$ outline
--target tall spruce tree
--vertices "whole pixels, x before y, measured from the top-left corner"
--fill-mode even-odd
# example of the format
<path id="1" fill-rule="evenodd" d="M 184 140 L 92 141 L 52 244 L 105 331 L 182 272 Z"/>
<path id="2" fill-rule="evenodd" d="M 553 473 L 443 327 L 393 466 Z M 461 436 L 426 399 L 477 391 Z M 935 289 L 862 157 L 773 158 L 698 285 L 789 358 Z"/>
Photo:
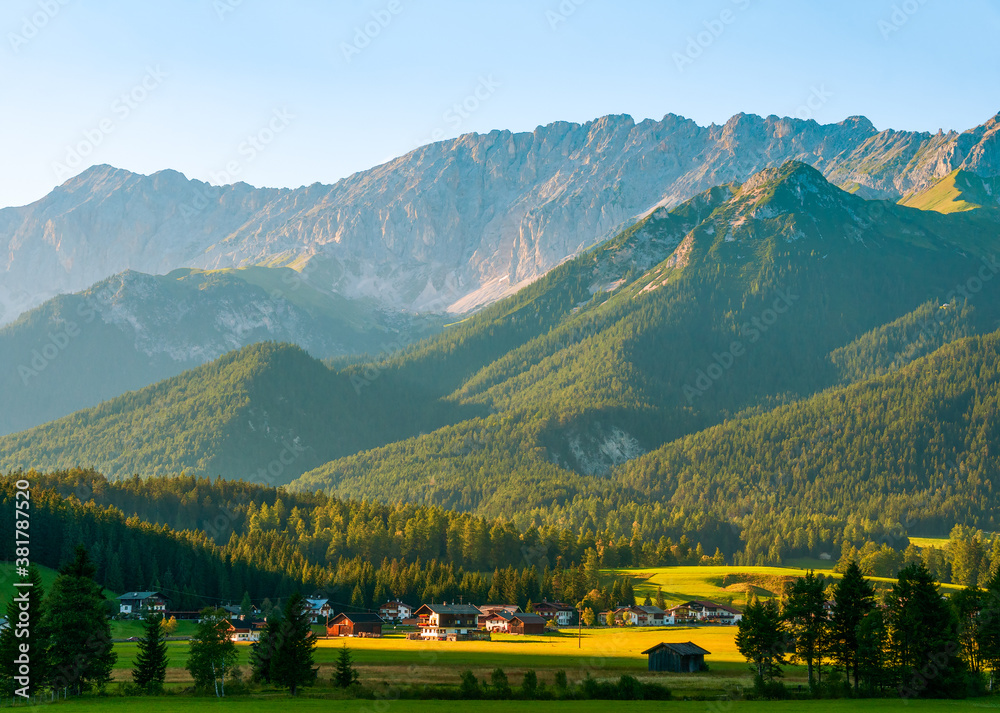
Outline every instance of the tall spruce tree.
<path id="1" fill-rule="evenodd" d="M 266 618 L 266 623 L 259 636 L 258 640 L 252 643 L 249 658 L 251 669 L 251 680 L 260 683 L 271 683 L 271 665 L 275 649 L 281 630 L 282 618 L 280 612 L 276 611 Z"/>
<path id="2" fill-rule="evenodd" d="M 787 635 L 777 603 L 772 600 L 764 601 L 754 600 L 745 608 L 742 619 L 738 622 L 738 630 L 735 641 L 739 651 L 747 660 L 758 681 L 768 682 L 782 675 L 781 667 L 785 664 L 784 652 Z"/>
<path id="3" fill-rule="evenodd" d="M 874 588 L 864 577 L 856 560 L 851 560 L 834 590 L 831 618 L 831 634 L 832 652 L 834 659 L 848 677 L 853 677 L 855 691 L 859 688 L 858 635 L 858 627 L 875 605 Z"/>
<path id="4" fill-rule="evenodd" d="M 95 687 L 100 688 L 109 682 L 117 656 L 113 649 L 105 597 L 101 588 L 94 580 L 96 569 L 90 560 L 85 546 L 76 545 L 72 560 L 62 567 L 45 602 L 44 627 L 49 636 L 50 684 L 55 689 L 67 688 L 77 694 Z"/>
<path id="5" fill-rule="evenodd" d="M 1000 683 L 1000 568 L 998 568 L 986 584 L 983 595 L 983 603 L 981 617 L 979 624 L 979 645 L 983 666 L 989 677 L 990 690 L 995 690 Z"/>
<path id="6" fill-rule="evenodd" d="M 289 597 L 282 614 L 282 622 L 272 654 L 270 676 L 273 683 L 288 688 L 291 695 L 295 696 L 299 688 L 312 685 L 316 680 L 318 669 L 313 667 L 313 657 L 317 639 L 313 634 L 309 617 L 307 612 L 308 604 L 302 595 L 297 592 Z"/>
<path id="7" fill-rule="evenodd" d="M 964 693 L 966 689 L 965 667 L 958 655 L 960 649 L 957 616 L 940 592 L 938 585 L 923 563 L 916 563 L 903 568 L 886 598 L 888 627 L 890 640 L 890 657 L 900 694 L 905 697 L 949 697 Z"/>
<path id="8" fill-rule="evenodd" d="M 44 596 L 40 573 L 32 565 L 22 583 L 30 586 L 18 587 L 14 596 L 7 606 L 6 614 L 8 625 L 0 634 L 0 693 L 6 697 L 20 696 L 29 698 L 46 686 L 48 678 L 48 639 L 42 621 L 42 603 Z M 27 685 L 16 677 L 22 676 L 20 668 L 23 664 L 28 667 Z M 22 664 L 25 659 L 28 663 Z"/>
<path id="9" fill-rule="evenodd" d="M 809 685 L 814 686 L 822 682 L 822 662 L 826 649 L 828 637 L 828 618 L 825 606 L 826 601 L 824 583 L 822 579 L 816 577 L 813 571 L 809 570 L 805 577 L 797 578 L 789 589 L 784 604 L 783 616 L 796 642 L 794 659 L 806 661 Z"/>
<path id="10" fill-rule="evenodd" d="M 144 636 L 138 645 L 138 651 L 132 673 L 134 683 L 145 691 L 152 693 L 161 690 L 165 679 L 165 675 L 168 662 L 167 653 L 166 636 L 162 625 L 163 617 L 159 612 L 148 611 L 144 619 Z"/>
<path id="11" fill-rule="evenodd" d="M 852 664 L 855 674 L 856 691 L 868 695 L 878 695 L 890 684 L 887 653 L 888 643 L 888 633 L 883 612 L 878 608 L 874 608 L 868 612 L 857 626 L 855 642 L 856 647 L 852 660 Z"/>

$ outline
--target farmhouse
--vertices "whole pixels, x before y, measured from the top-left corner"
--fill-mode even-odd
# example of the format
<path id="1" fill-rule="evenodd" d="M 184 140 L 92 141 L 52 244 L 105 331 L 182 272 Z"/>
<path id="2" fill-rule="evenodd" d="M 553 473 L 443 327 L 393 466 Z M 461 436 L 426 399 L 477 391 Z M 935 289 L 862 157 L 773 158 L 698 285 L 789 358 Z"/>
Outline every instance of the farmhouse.
<path id="1" fill-rule="evenodd" d="M 678 673 L 694 673 L 702 670 L 704 663 L 704 656 L 711 653 L 689 641 L 685 643 L 661 643 L 641 653 L 648 656 L 648 671 L 662 671 Z"/>
<path id="2" fill-rule="evenodd" d="M 340 636 L 357 636 L 380 637 L 382 633 L 383 620 L 378 614 L 359 612 L 343 612 L 332 618 L 326 627 L 327 637 Z"/>
<path id="3" fill-rule="evenodd" d="M 511 615 L 520 612 L 521 610 L 519 606 L 515 604 L 490 604 L 486 605 L 478 606 L 481 615 L 485 617 L 498 612 L 504 612 Z"/>
<path id="4" fill-rule="evenodd" d="M 526 635 L 536 635 L 544 633 L 546 622 L 544 618 L 536 614 L 524 613 L 517 613 L 512 615 L 508 627 L 508 633 Z"/>
<path id="5" fill-rule="evenodd" d="M 170 599 L 158 591 L 132 591 L 118 597 L 120 614 L 128 616 L 139 616 L 142 612 L 151 610 L 166 613 Z"/>
<path id="6" fill-rule="evenodd" d="M 674 623 L 673 617 L 659 607 L 653 606 L 622 606 L 608 612 L 601 612 L 598 616 L 599 623 L 606 625 L 612 622 L 627 623 L 634 626 L 661 626 Z"/>
<path id="7" fill-rule="evenodd" d="M 480 616 L 479 620 L 480 626 L 490 632 L 509 633 L 511 621 L 515 615 L 503 610 L 497 610 L 485 616 Z"/>
<path id="8" fill-rule="evenodd" d="M 553 621 L 559 626 L 566 626 L 572 623 L 575 610 L 572 606 L 561 602 L 552 602 L 545 601 L 534 605 L 534 612 L 542 617 L 547 621 Z"/>
<path id="9" fill-rule="evenodd" d="M 735 609 L 721 604 L 703 600 L 693 600 L 671 608 L 667 611 L 667 615 L 672 615 L 677 623 L 699 622 L 703 623 L 732 625 L 738 623 L 742 618 L 742 613 Z"/>
<path id="10" fill-rule="evenodd" d="M 400 622 L 411 617 L 413 609 L 411 606 L 397 600 L 392 600 L 385 603 L 379 607 L 379 614 L 382 619 L 387 622 Z"/>
<path id="11" fill-rule="evenodd" d="M 267 623 L 263 620 L 250 617 L 246 617 L 236 620 L 230 620 L 227 622 L 229 639 L 234 642 L 254 642 L 259 641 L 261 632 Z"/>
<path id="12" fill-rule="evenodd" d="M 413 613 L 419 620 L 420 638 L 427 640 L 454 640 L 467 637 L 478 629 L 479 624 L 478 620 L 480 613 L 475 606 L 463 604 L 424 604 Z"/>
<path id="13" fill-rule="evenodd" d="M 233 605 L 225 605 L 221 608 L 229 614 L 230 619 L 240 619 L 244 618 L 241 607 Z M 258 607 L 251 605 L 250 616 L 255 617 L 261 612 Z"/>
<path id="14" fill-rule="evenodd" d="M 332 615 L 333 611 L 328 599 L 314 598 L 307 598 L 306 601 L 309 607 L 308 611 L 311 623 L 319 623 L 321 619 L 325 621 Z"/>

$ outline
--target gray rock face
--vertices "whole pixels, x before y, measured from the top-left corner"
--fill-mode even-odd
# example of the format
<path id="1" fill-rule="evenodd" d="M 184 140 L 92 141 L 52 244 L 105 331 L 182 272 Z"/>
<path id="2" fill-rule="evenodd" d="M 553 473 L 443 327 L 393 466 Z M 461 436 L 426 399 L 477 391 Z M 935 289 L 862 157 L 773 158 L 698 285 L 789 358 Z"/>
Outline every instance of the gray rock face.
<path id="1" fill-rule="evenodd" d="M 635 123 L 629 116 L 607 116 L 585 124 L 553 123 L 526 134 L 495 131 L 427 145 L 381 166 L 352 175 L 331 186 L 316 184 L 295 189 L 259 189 L 240 183 L 216 188 L 167 169 L 148 177 L 105 166 L 94 166 L 29 206 L 0 210 L 0 324 L 56 294 L 77 291 L 126 269 L 162 274 L 179 267 L 216 268 L 261 264 L 294 266 L 317 288 L 353 298 L 369 296 L 394 309 L 463 312 L 502 297 L 657 205 L 671 207 L 713 185 L 743 180 L 760 169 L 795 159 L 814 165 L 833 182 L 867 197 L 896 199 L 925 187 L 958 166 L 980 175 L 1000 174 L 997 132 L 1000 116 L 963 134 L 878 131 L 863 116 L 828 125 L 795 119 L 739 114 L 721 126 L 703 127 L 676 115 Z"/>

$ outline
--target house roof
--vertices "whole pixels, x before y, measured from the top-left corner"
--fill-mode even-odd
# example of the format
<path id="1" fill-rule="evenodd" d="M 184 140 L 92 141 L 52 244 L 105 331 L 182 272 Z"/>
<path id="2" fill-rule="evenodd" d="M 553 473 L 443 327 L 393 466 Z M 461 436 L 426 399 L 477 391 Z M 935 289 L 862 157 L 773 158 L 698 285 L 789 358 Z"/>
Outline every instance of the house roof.
<path id="1" fill-rule="evenodd" d="M 679 643 L 668 643 L 662 642 L 642 652 L 644 656 L 658 651 L 665 648 L 670 650 L 680 656 L 701 655 L 712 653 L 691 642 Z"/>
<path id="2" fill-rule="evenodd" d="M 517 620 L 525 624 L 545 624 L 546 620 L 543 617 L 536 614 L 524 613 L 516 613 L 510 618 L 513 620 Z"/>
<path id="3" fill-rule="evenodd" d="M 562 602 L 552 602 L 544 601 L 534 605 L 535 611 L 542 609 L 553 611 L 575 611 L 574 607 Z"/>
<path id="4" fill-rule="evenodd" d="M 330 622 L 331 626 L 341 621 L 349 621 L 355 624 L 381 624 L 385 622 L 378 614 L 367 612 L 342 612 L 333 617 Z"/>
<path id="5" fill-rule="evenodd" d="M 306 601 L 312 609 L 319 609 L 328 603 L 329 599 L 315 599 L 307 598 Z"/>
<path id="6" fill-rule="evenodd" d="M 445 604 L 424 604 L 415 611 L 414 614 L 419 614 L 425 610 L 429 613 L 448 614 L 469 614 L 478 616 L 481 612 L 473 605 L 458 604 L 458 605 L 453 604 L 449 605 Z"/>
<path id="7" fill-rule="evenodd" d="M 410 605 L 404 603 L 398 600 L 392 600 L 380 605 L 380 609 L 395 606 L 400 606 L 412 609 Z"/>
<path id="8" fill-rule="evenodd" d="M 168 599 L 162 593 L 155 591 L 136 591 L 132 592 L 128 592 L 118 597 L 119 600 L 142 600 L 155 596 L 164 599 Z"/>
<path id="9" fill-rule="evenodd" d="M 716 609 L 726 611 L 733 614 L 740 614 L 741 612 L 729 606 L 705 600 L 692 600 L 670 608 L 668 611 L 675 611 L 682 608 Z"/>
<path id="10" fill-rule="evenodd" d="M 492 613 L 498 611 L 505 611 L 511 614 L 516 613 L 520 611 L 520 607 L 515 604 L 490 604 L 477 607 L 484 614 Z"/>
<path id="11" fill-rule="evenodd" d="M 500 619 L 505 621 L 509 621 L 513 619 L 516 615 L 504 610 L 496 610 L 491 613 L 485 617 L 485 620 Z"/>
<path id="12" fill-rule="evenodd" d="M 664 610 L 656 606 L 640 606 L 636 608 L 648 614 L 665 614 Z"/>

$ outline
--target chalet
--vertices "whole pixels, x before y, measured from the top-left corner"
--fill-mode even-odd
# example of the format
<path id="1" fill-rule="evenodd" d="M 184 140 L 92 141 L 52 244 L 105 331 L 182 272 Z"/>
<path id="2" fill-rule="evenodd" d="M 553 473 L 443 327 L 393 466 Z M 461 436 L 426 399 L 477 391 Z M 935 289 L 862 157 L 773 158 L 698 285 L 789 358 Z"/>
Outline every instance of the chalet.
<path id="1" fill-rule="evenodd" d="M 544 601 L 533 606 L 534 612 L 544 618 L 547 622 L 552 621 L 559 626 L 568 626 L 573 622 L 573 618 L 575 611 L 574 607 L 561 602 L 552 602 Z"/>
<path id="2" fill-rule="evenodd" d="M 138 616 L 147 611 L 156 611 L 166 614 L 170 599 L 158 591 L 132 591 L 118 597 L 120 614 L 128 616 Z"/>
<path id="3" fill-rule="evenodd" d="M 410 606 L 397 600 L 391 600 L 380 606 L 379 611 L 379 616 L 386 622 L 400 622 L 405 619 L 409 619 L 412 616 L 413 608 Z"/>
<path id="4" fill-rule="evenodd" d="M 648 656 L 648 671 L 683 673 L 696 673 L 704 668 L 704 656 L 711 653 L 689 641 L 685 643 L 661 643 L 641 653 Z"/>
<path id="5" fill-rule="evenodd" d="M 308 613 L 312 624 L 320 623 L 321 619 L 325 623 L 333 613 L 333 611 L 328 599 L 312 598 L 307 598 L 306 601 L 309 608 Z"/>
<path id="6" fill-rule="evenodd" d="M 601 612 L 598 616 L 599 623 L 606 625 L 612 621 L 629 624 L 635 626 L 661 626 L 674 623 L 673 617 L 657 606 L 623 606 L 607 612 Z"/>
<path id="7" fill-rule="evenodd" d="M 731 607 L 709 601 L 699 600 L 693 600 L 670 608 L 667 612 L 667 616 L 672 615 L 676 623 L 699 623 L 733 625 L 739 622 L 742 618 L 742 613 Z"/>
<path id="8" fill-rule="evenodd" d="M 530 635 L 544 634 L 546 621 L 541 615 L 526 613 L 514 613 L 511 617 L 508 627 L 508 631 L 513 634 Z"/>
<path id="9" fill-rule="evenodd" d="M 237 643 L 244 642 L 254 642 L 259 641 L 261 632 L 267 624 L 264 620 L 251 617 L 246 617 L 236 620 L 231 619 L 227 622 L 228 630 L 228 636 L 230 640 Z"/>
<path id="10" fill-rule="evenodd" d="M 500 609 L 493 612 L 487 615 L 479 617 L 480 626 L 490 632 L 507 633 L 510 631 L 510 625 L 512 620 L 515 615 L 504 610 Z"/>
<path id="11" fill-rule="evenodd" d="M 374 637 L 381 637 L 383 620 L 378 614 L 363 612 L 343 612 L 333 617 L 327 625 L 326 630 L 328 637 L 341 636 Z"/>
<path id="12" fill-rule="evenodd" d="M 419 620 L 420 638 L 424 640 L 454 640 L 460 638 L 466 638 L 472 633 L 476 632 L 479 625 L 478 620 L 480 613 L 478 609 L 472 605 L 458 604 L 424 604 L 413 613 Z"/>

